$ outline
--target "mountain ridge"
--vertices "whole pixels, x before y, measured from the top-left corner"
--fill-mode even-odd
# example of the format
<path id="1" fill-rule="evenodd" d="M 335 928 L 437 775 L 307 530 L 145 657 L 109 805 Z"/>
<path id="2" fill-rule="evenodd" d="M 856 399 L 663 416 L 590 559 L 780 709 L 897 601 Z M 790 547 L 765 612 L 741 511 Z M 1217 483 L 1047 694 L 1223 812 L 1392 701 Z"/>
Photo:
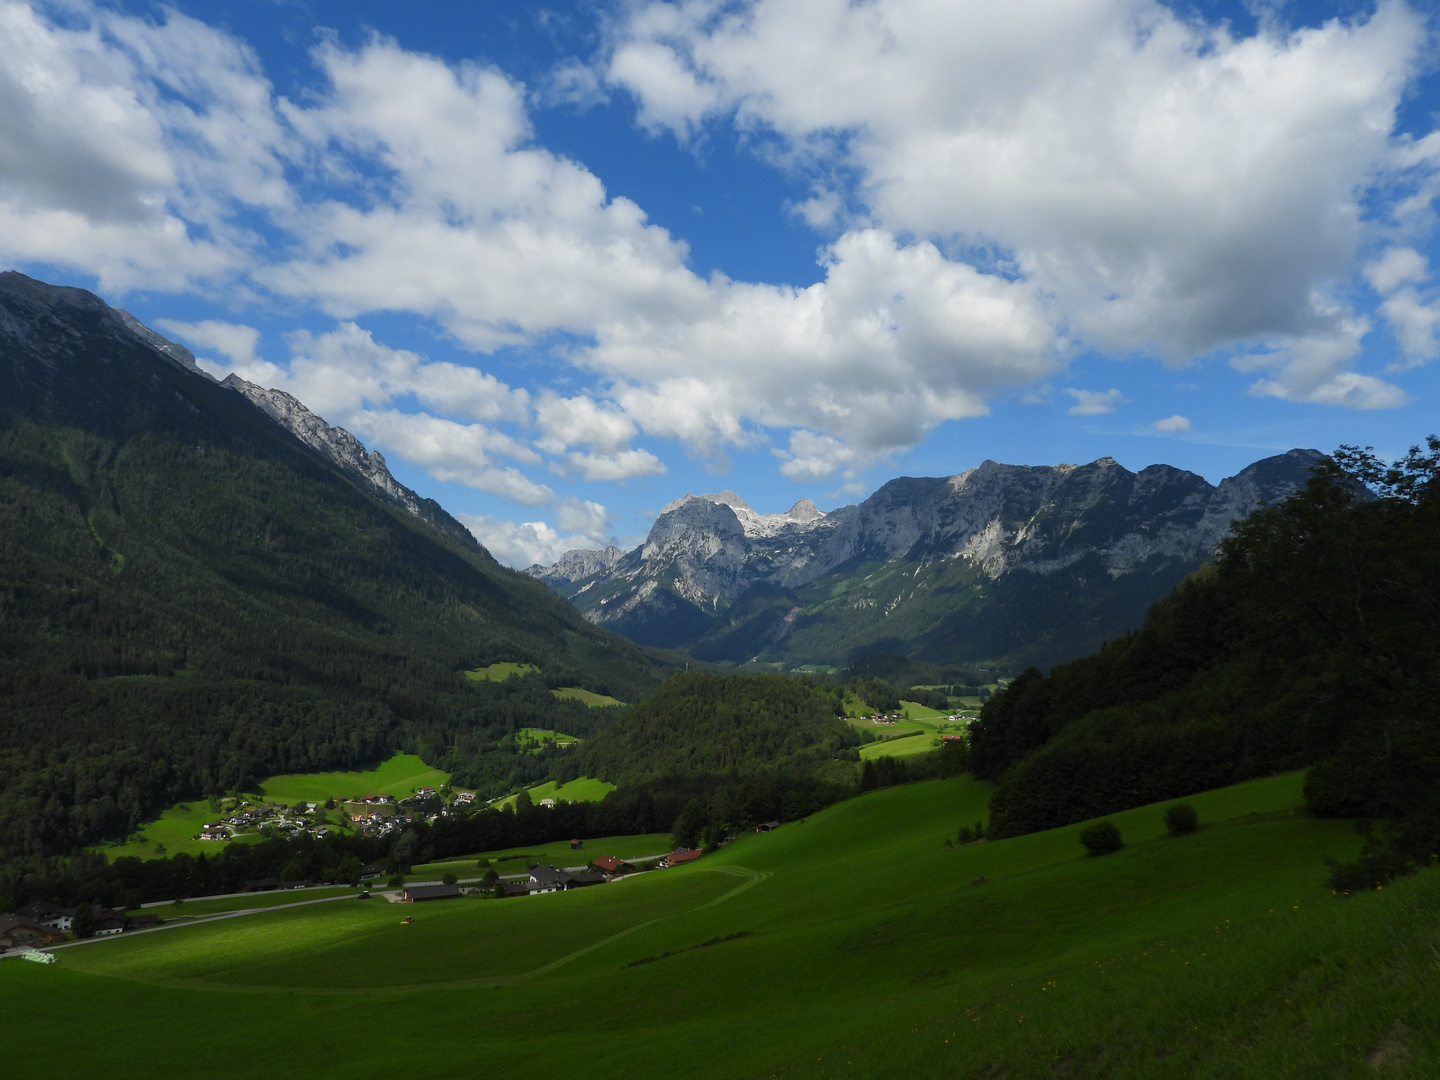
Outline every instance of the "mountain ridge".
<path id="1" fill-rule="evenodd" d="M 805 499 L 785 514 L 759 515 L 734 492 L 682 497 L 665 506 L 642 545 L 600 565 L 568 552 L 557 565 L 526 570 L 572 600 L 588 619 L 646 643 L 676 644 L 707 660 L 844 664 L 869 648 L 946 661 L 1056 662 L 1136 625 L 1148 606 L 1215 552 L 1231 525 L 1262 503 L 1279 501 L 1302 487 L 1320 451 L 1297 449 L 1253 463 L 1215 486 L 1193 472 L 1158 463 L 1133 473 L 1108 456 L 1083 465 L 1023 466 L 988 461 L 948 477 L 894 477 L 861 503 L 822 513 Z M 989 647 L 979 626 L 958 634 L 941 626 L 960 611 L 1006 623 Z M 1093 614 L 1073 645 L 1061 643 L 1063 621 L 1099 604 L 1114 610 Z M 872 623 L 869 634 L 814 633 L 817 624 L 859 620 Z M 882 625 L 923 607 L 925 625 L 895 633 Z M 1046 618 L 1043 581 L 1074 594 Z M 923 588 L 958 594 L 953 610 L 922 596 Z M 1033 649 L 1020 640 L 1028 635 L 1053 641 Z M 891 580 L 887 588 L 864 588 L 878 575 Z M 820 638 L 845 651 L 826 654 Z M 896 578 L 915 579 L 908 593 Z"/>

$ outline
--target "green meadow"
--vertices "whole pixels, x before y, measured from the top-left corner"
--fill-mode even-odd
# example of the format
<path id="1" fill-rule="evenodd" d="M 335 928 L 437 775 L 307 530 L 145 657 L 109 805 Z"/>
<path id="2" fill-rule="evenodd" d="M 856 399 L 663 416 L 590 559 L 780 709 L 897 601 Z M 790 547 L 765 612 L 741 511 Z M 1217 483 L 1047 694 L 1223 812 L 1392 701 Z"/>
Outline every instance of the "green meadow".
<path id="1" fill-rule="evenodd" d="M 554 696 L 562 700 L 575 700 L 583 703 L 590 707 L 619 706 L 626 704 L 617 699 L 590 691 L 580 687 L 562 687 L 551 690 Z"/>
<path id="2" fill-rule="evenodd" d="M 532 673 L 539 673 L 541 669 L 532 664 L 512 662 L 499 662 L 486 667 L 465 671 L 464 676 L 468 679 L 474 681 L 504 681 L 511 677 Z"/>
<path id="3" fill-rule="evenodd" d="M 285 774 L 269 778 L 261 784 L 260 793 L 264 800 L 291 805 L 301 801 L 322 803 L 328 798 L 340 799 L 369 794 L 408 796 L 416 787 L 439 787 L 448 782 L 449 774 L 425 765 L 417 755 L 399 754 L 368 771 Z"/>
<path id="4" fill-rule="evenodd" d="M 573 893 L 400 907 L 379 901 L 320 904 L 62 949 L 54 966 L 0 962 L 0 1032 L 14 1076 L 184 1077 L 261 1078 L 284 1072 L 317 1078 L 396 1073 L 430 1078 L 478 1069 L 609 1077 L 1292 1077 L 1433 1076 L 1440 1053 L 1435 925 L 1440 925 L 1440 871 L 1430 871 L 1367 895 L 1340 901 L 1322 887 L 1323 857 L 1353 858 L 1360 843 L 1351 823 L 1306 816 L 1297 773 L 1192 796 L 1203 827 L 1179 839 L 1165 833 L 1160 804 L 1113 815 L 1127 842 L 1119 853 L 1086 857 L 1073 826 L 1003 841 L 956 845 L 956 829 L 984 817 L 990 789 L 968 777 L 873 791 L 762 835 L 750 835 L 691 864 Z M 66 1017 L 64 1039 L 31 1037 L 35 1017 Z"/>
<path id="5" fill-rule="evenodd" d="M 125 843 L 106 845 L 99 849 L 111 861 L 126 856 L 153 859 L 185 852 L 190 854 L 217 853 L 225 846 L 223 842 L 194 839 L 203 826 L 221 816 L 204 801 L 177 805 L 162 812 L 158 818 L 143 824 Z M 261 838 L 258 834 L 243 834 L 232 839 L 240 843 L 258 842 Z"/>
<path id="6" fill-rule="evenodd" d="M 527 789 L 533 802 L 537 804 L 543 799 L 549 798 L 574 802 L 593 802 L 603 800 L 606 794 L 615 789 L 616 785 L 593 778 L 578 778 L 559 785 L 552 781 Z M 513 805 L 519 795 L 513 795 L 497 801 L 493 806 L 500 808 Z"/>

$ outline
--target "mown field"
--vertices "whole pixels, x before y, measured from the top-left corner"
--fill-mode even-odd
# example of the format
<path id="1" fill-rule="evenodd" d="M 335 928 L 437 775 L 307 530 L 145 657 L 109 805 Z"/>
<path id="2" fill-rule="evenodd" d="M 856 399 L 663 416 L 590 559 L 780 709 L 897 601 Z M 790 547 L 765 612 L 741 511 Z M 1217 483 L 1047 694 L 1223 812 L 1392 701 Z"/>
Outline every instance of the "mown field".
<path id="1" fill-rule="evenodd" d="M 58 965 L 0 964 L 0 1034 L 14 1076 L 187 1077 L 202 1060 L 208 1077 L 240 1079 L 286 1073 L 320 1078 L 391 1073 L 433 1078 L 476 1069 L 601 1077 L 997 1077 L 1001 1076 L 1432 1077 L 1440 1060 L 1440 1025 L 1435 1025 L 1440 874 L 1432 871 L 1363 897 L 1337 901 L 1321 884 L 1323 856 L 1353 857 L 1359 840 L 1349 822 L 1312 820 L 1301 809 L 1300 778 L 1292 774 L 1193 797 L 1204 827 L 1187 838 L 1166 835 L 1158 806 L 1113 815 L 1128 843 L 1122 852 L 1091 859 L 1076 842 L 1079 825 L 1010 840 L 955 846 L 955 830 L 984 816 L 989 789 L 967 777 L 875 791 L 681 867 L 583 891 L 504 901 L 464 900 L 407 909 L 375 902 L 336 902 L 60 950 Z M 64 1039 L 30 1038 L 35 1017 L 65 1017 Z"/>

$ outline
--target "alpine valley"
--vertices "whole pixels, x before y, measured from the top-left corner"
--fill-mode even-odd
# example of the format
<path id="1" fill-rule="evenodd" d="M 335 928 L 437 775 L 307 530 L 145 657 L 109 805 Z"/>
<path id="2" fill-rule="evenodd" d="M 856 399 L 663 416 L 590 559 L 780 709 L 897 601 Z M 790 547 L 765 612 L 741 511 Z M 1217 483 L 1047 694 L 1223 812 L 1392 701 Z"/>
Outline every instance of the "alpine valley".
<path id="1" fill-rule="evenodd" d="M 989 461 L 952 477 L 892 479 L 862 503 L 823 514 L 807 499 L 782 514 L 758 514 L 732 491 L 680 498 L 663 509 L 643 545 L 631 551 L 572 551 L 551 566 L 526 570 L 571 600 L 591 621 L 643 643 L 683 648 L 699 659 L 719 663 L 846 666 L 877 652 L 943 665 L 1048 666 L 1082 655 L 1139 625 L 1149 607 L 1214 554 L 1233 523 L 1261 505 L 1278 503 L 1304 486 L 1320 452 L 1299 449 L 1257 462 L 1219 484 L 1164 464 L 1132 473 L 1107 456 L 1087 465 L 1013 466 Z"/>

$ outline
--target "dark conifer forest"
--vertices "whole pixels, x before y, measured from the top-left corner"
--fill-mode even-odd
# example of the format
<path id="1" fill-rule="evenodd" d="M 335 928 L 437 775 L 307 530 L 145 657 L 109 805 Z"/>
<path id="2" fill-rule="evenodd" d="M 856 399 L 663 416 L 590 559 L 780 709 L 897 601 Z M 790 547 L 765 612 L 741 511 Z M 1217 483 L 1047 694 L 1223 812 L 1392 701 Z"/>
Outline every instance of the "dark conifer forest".
<path id="1" fill-rule="evenodd" d="M 1440 670 L 1440 439 L 1432 438 L 1389 466 L 1367 452 L 1346 446 L 1321 465 L 1304 491 L 1279 505 L 1259 510 L 1237 526 L 1217 559 L 1156 605 L 1142 627 L 1093 655 L 1044 673 L 1028 670 L 985 706 L 972 734 L 974 772 L 1000 783 L 992 802 L 992 836 L 1017 835 L 1307 765 L 1306 800 L 1314 813 L 1381 819 L 1394 824 L 1375 838 L 1367 855 L 1379 877 L 1432 857 L 1440 832 L 1440 705 L 1435 692 Z"/>
<path id="2" fill-rule="evenodd" d="M 593 627 L 539 583 L 501 567 L 452 520 L 427 521 L 397 508 L 302 444 L 239 395 L 163 354 L 90 294 L 7 274 L 0 295 L 0 814 L 0 858 L 44 857 L 131 832 L 139 822 L 173 802 L 245 787 L 271 773 L 366 766 L 402 749 L 487 779 L 503 790 L 531 764 L 496 746 L 519 727 L 536 726 L 589 734 L 606 711 L 556 699 L 551 688 L 575 685 L 632 702 L 660 683 L 667 665 L 646 650 Z M 468 681 L 462 672 L 499 661 L 533 663 L 541 674 L 500 682 Z"/>

